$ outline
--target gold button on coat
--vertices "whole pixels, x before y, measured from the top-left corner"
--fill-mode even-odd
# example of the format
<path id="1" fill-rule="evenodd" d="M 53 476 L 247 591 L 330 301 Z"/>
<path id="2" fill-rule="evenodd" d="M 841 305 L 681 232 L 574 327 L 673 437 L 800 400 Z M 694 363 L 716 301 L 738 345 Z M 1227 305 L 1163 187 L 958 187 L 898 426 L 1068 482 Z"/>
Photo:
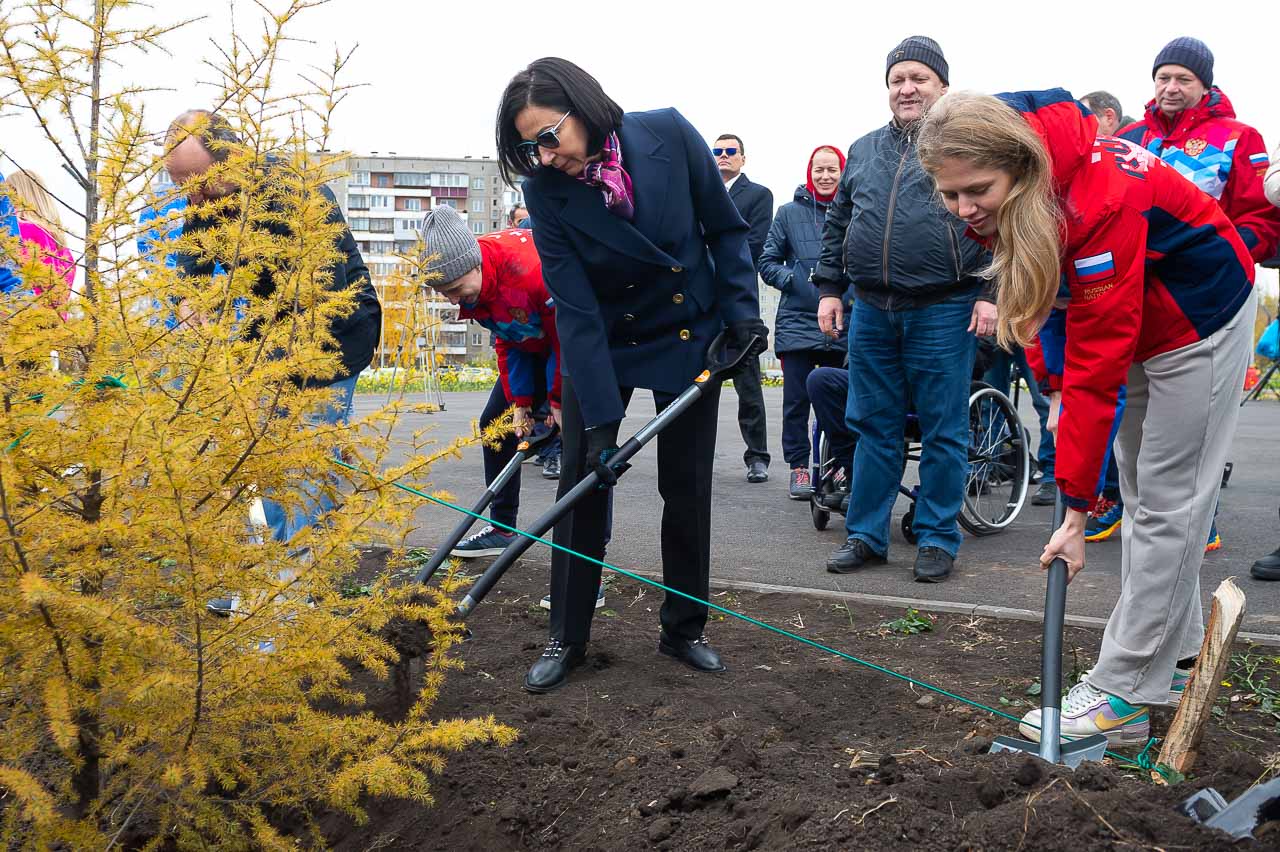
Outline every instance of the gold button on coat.
<path id="1" fill-rule="evenodd" d="M 683 303 L 685 298 L 683 293 L 675 293 L 672 298 L 673 303 L 678 305 Z"/>
<path id="2" fill-rule="evenodd" d="M 674 266 L 670 268 L 673 273 L 679 273 L 683 271 L 683 268 L 679 266 Z"/>
<path id="3" fill-rule="evenodd" d="M 624 320 L 629 322 L 635 320 L 635 315 L 628 313 L 623 316 Z"/>
<path id="4" fill-rule="evenodd" d="M 679 333 L 679 338 L 683 341 L 687 341 L 692 338 L 691 332 L 687 329 L 681 329 Z"/>

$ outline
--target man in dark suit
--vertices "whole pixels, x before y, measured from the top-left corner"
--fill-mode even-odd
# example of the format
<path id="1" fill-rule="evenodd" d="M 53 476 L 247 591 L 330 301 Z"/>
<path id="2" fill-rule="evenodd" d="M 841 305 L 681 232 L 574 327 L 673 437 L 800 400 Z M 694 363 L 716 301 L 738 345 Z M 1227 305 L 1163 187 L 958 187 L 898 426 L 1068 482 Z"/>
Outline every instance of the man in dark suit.
<path id="1" fill-rule="evenodd" d="M 768 188 L 751 182 L 742 171 L 745 161 L 745 150 L 741 139 L 733 134 L 721 134 L 712 148 L 721 177 L 730 196 L 749 228 L 748 243 L 752 260 L 758 272 L 759 259 L 773 218 L 773 196 Z M 766 482 L 770 457 L 767 448 L 766 417 L 761 382 L 761 371 L 758 358 L 748 359 L 732 378 L 739 398 L 739 425 L 746 448 L 744 455 L 748 482 Z"/>

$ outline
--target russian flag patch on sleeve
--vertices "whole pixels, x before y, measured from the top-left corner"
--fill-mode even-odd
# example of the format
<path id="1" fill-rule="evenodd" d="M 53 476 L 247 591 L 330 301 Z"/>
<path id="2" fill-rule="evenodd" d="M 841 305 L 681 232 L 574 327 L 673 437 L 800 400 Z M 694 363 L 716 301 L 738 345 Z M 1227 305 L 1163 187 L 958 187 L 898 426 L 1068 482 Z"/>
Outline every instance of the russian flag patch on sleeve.
<path id="1" fill-rule="evenodd" d="M 1264 168 L 1269 166 L 1269 158 L 1267 152 L 1261 152 L 1250 155 L 1249 159 L 1252 166 L 1260 168 Z"/>
<path id="2" fill-rule="evenodd" d="M 1113 276 L 1115 272 L 1115 266 L 1112 253 L 1108 251 L 1096 255 L 1077 259 L 1073 261 L 1077 278 L 1082 283 L 1089 283 L 1101 281 Z"/>

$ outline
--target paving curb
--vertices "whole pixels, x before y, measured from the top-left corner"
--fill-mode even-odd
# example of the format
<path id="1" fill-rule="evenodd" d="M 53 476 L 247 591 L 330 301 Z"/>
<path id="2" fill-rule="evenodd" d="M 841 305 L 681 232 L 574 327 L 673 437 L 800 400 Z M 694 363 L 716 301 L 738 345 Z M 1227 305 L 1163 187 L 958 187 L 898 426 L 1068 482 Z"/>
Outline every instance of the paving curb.
<path id="1" fill-rule="evenodd" d="M 878 606 L 906 608 L 1038 623 L 1043 622 L 1043 613 L 1039 611 L 1006 607 L 873 594 L 771 584 L 755 582 L 711 578 L 710 587 L 739 589 L 761 593 L 791 594 L 846 601 Z M 1242 632 L 1237 633 L 1237 641 L 1272 647 L 1280 647 L 1280 634 Z M 1070 626 L 1098 629 L 1105 627 L 1106 619 L 1067 614 L 1064 622 Z M 661 575 L 645 572 L 632 572 L 653 579 L 661 580 Z"/>
<path id="2" fill-rule="evenodd" d="M 717 578 L 713 577 L 710 581 L 711 588 L 739 589 L 765 594 L 788 594 L 823 598 L 886 607 L 907 608 L 964 615 L 1039 623 L 1043 621 L 1043 611 L 997 606 L 914 598 L 903 596 L 891 596 L 807 587 L 801 587 Z M 1280 634 L 1257 633 L 1241 631 L 1237 635 L 1237 641 L 1268 647 L 1280 647 Z M 1105 627 L 1107 619 L 1067 614 L 1064 619 L 1066 625 L 1100 630 Z M 632 573 L 661 582 L 662 573 L 628 570 Z M 535 563 L 549 568 L 549 561 Z"/>

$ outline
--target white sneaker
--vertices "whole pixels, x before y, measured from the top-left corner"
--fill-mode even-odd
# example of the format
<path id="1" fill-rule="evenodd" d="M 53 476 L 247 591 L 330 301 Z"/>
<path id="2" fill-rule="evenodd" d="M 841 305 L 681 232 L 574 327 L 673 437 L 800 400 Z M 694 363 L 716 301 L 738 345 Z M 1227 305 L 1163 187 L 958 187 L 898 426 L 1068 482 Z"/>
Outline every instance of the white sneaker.
<path id="1" fill-rule="evenodd" d="M 1175 667 L 1171 682 L 1168 699 L 1164 706 L 1175 707 L 1179 706 L 1189 680 L 1191 672 L 1190 668 Z M 1081 676 L 1081 680 L 1087 679 L 1092 670 L 1084 670 Z"/>
<path id="2" fill-rule="evenodd" d="M 1061 718 L 1061 733 L 1064 742 L 1101 733 L 1105 735 L 1111 745 L 1129 745 L 1146 743 L 1150 734 L 1150 718 L 1148 708 L 1130 703 L 1119 697 L 1100 691 L 1086 680 L 1082 680 L 1068 692 L 1062 703 Z M 1019 726 L 1020 734 L 1033 741 L 1039 742 L 1041 710 L 1037 708 L 1027 713 Z"/>
<path id="3" fill-rule="evenodd" d="M 601 609 L 604 605 L 604 594 L 605 584 L 601 582 L 595 604 L 595 609 Z M 548 594 L 543 596 L 539 603 L 540 607 L 547 610 L 551 610 L 551 596 Z"/>

